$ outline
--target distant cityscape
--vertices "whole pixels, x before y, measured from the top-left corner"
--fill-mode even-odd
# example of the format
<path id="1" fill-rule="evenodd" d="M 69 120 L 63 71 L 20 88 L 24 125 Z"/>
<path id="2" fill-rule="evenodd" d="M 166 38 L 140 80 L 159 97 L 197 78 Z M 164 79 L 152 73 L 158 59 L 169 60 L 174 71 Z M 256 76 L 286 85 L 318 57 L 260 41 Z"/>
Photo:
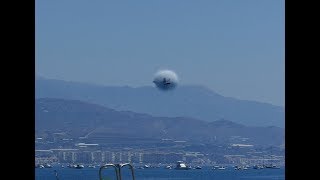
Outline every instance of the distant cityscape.
<path id="1" fill-rule="evenodd" d="M 244 143 L 247 138 L 239 137 L 230 137 L 230 142 L 235 142 L 233 143 L 210 145 L 202 144 L 196 146 L 185 141 L 176 141 L 169 139 L 161 139 L 158 145 L 152 147 L 142 144 L 140 146 L 128 147 L 124 144 L 106 147 L 105 145 L 94 143 L 82 143 L 78 140 L 84 140 L 83 137 L 76 139 L 58 139 L 54 138 L 52 142 L 42 137 L 37 137 L 35 141 L 36 145 L 35 156 L 35 164 L 51 164 L 55 163 L 76 164 L 95 164 L 97 165 L 107 163 L 131 163 L 135 165 L 143 165 L 147 164 L 150 166 L 171 165 L 178 161 L 182 161 L 194 166 L 199 165 L 203 166 L 224 165 L 247 165 L 251 166 L 255 165 L 272 164 L 279 166 L 284 166 L 284 146 L 277 147 L 273 146 L 257 147 L 253 145 Z M 245 141 L 242 144 L 238 143 L 239 140 Z"/>

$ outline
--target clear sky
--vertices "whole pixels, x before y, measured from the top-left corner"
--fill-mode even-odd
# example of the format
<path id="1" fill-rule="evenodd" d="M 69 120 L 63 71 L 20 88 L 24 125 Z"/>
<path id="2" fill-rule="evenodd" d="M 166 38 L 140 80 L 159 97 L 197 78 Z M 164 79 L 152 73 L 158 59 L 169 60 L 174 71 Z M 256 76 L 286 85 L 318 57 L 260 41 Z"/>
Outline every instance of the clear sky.
<path id="1" fill-rule="evenodd" d="M 35 34 L 36 50 L 36 74 L 49 78 L 93 83 L 97 84 L 122 86 L 126 85 L 135 87 L 148 85 L 153 86 L 152 81 L 154 73 L 160 69 L 172 69 L 178 74 L 181 85 L 190 85 L 195 84 L 205 86 L 224 96 L 247 100 L 252 100 L 284 106 L 285 55 L 284 32 L 284 0 L 36 0 L 36 30 Z"/>

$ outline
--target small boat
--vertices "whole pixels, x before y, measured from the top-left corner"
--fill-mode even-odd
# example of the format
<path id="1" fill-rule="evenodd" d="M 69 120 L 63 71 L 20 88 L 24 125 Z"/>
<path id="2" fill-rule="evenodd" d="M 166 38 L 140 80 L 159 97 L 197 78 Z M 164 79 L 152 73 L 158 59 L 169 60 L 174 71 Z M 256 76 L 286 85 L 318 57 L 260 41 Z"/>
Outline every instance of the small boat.
<path id="1" fill-rule="evenodd" d="M 196 166 L 195 169 L 202 169 L 202 167 L 200 166 Z"/>
<path id="2" fill-rule="evenodd" d="M 73 165 L 73 168 L 77 169 L 81 169 L 84 168 L 84 165 L 76 164 L 77 165 Z"/>
<path id="3" fill-rule="evenodd" d="M 173 168 L 169 165 L 164 168 L 168 169 L 172 169 Z"/>
<path id="4" fill-rule="evenodd" d="M 52 166 L 51 165 L 47 163 L 47 164 L 44 165 L 45 168 L 52 168 Z"/>
<path id="5" fill-rule="evenodd" d="M 88 165 L 89 168 L 95 168 L 95 165 Z"/>
<path id="6" fill-rule="evenodd" d="M 212 169 L 218 169 L 220 167 L 216 165 L 215 166 L 214 165 Z"/>
<path id="7" fill-rule="evenodd" d="M 254 164 L 253 169 L 262 169 L 265 168 L 261 165 L 255 165 Z"/>
<path id="8" fill-rule="evenodd" d="M 277 167 L 276 165 L 269 164 L 271 165 L 265 165 L 265 168 L 275 169 L 279 169 L 281 167 Z"/>
<path id="9" fill-rule="evenodd" d="M 40 164 L 41 165 L 37 165 L 34 167 L 39 168 L 45 168 L 45 166 Z"/>
<path id="10" fill-rule="evenodd" d="M 189 167 L 184 163 L 181 161 L 177 161 L 177 163 L 175 169 L 180 170 L 187 170 L 191 168 Z"/>

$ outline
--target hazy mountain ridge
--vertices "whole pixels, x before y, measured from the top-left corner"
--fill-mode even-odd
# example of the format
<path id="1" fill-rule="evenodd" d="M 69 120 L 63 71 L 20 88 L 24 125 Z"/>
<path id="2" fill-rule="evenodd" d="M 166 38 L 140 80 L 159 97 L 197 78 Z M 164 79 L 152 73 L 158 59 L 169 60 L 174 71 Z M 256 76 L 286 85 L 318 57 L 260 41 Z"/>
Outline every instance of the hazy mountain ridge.
<path id="1" fill-rule="evenodd" d="M 36 119 L 35 123 L 36 127 L 36 132 L 39 133 L 46 131 L 55 132 L 65 132 L 74 137 L 86 136 L 87 135 L 92 138 L 97 137 L 119 137 L 142 138 L 160 139 L 165 138 L 198 142 L 204 142 L 208 143 L 213 142 L 213 138 L 222 141 L 227 141 L 232 136 L 237 136 L 246 137 L 250 139 L 247 143 L 281 145 L 284 140 L 284 129 L 275 127 L 249 127 L 226 120 L 221 120 L 213 122 L 208 122 L 191 118 L 179 117 L 172 118 L 164 117 L 155 117 L 145 114 L 117 111 L 100 105 L 92 104 L 76 100 L 69 100 L 49 98 L 41 98 L 36 100 Z"/>
<path id="2" fill-rule="evenodd" d="M 178 86 L 176 90 L 168 92 L 162 92 L 153 87 L 146 87 L 132 88 L 127 86 L 121 87 L 115 87 L 95 85 L 86 83 L 71 82 L 41 78 L 36 80 L 36 98 L 43 98 L 48 97 L 52 98 L 75 99 L 102 105 L 118 110 L 127 110 L 142 113 L 146 113 L 155 116 L 175 117 L 182 116 L 191 117 L 211 122 L 223 118 L 239 123 L 252 126 L 273 126 L 284 127 L 284 108 L 265 103 L 243 100 L 222 96 L 207 88 L 200 86 Z"/>

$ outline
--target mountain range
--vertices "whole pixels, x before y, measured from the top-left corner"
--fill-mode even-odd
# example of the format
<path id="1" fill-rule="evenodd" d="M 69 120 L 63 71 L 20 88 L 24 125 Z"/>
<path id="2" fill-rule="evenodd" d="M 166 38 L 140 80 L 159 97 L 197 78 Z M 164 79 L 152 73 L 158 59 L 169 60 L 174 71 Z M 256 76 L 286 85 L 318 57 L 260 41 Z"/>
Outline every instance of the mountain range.
<path id="1" fill-rule="evenodd" d="M 265 145 L 280 145 L 284 143 L 284 129 L 272 126 L 266 127 L 255 127 L 242 125 L 225 119 L 209 122 L 193 118 L 179 117 L 158 117 L 142 113 L 137 113 L 129 111 L 118 111 L 101 105 L 75 100 L 70 100 L 54 98 L 38 98 L 35 103 L 35 116 L 36 136 L 45 132 L 56 133 L 63 132 L 73 138 L 85 137 L 94 139 L 111 137 L 115 139 L 123 137 L 141 139 L 169 139 L 192 142 L 212 143 L 218 140 L 228 142 L 231 137 L 243 137 L 247 139 L 246 143 Z"/>
<path id="2" fill-rule="evenodd" d="M 241 100 L 230 97 L 225 97 L 203 86 L 178 86 L 175 90 L 166 92 L 160 91 L 154 87 L 150 86 L 139 87 L 135 88 L 127 86 L 120 87 L 118 86 L 106 86 L 84 83 L 50 79 L 42 78 L 37 78 L 35 88 L 36 98 L 57 98 L 83 101 L 104 106 L 113 109 L 121 111 L 129 111 L 148 114 L 153 116 L 170 117 L 179 117 L 192 118 L 210 122 L 214 122 L 221 119 L 227 119 L 234 122 L 248 126 L 275 126 L 284 128 L 284 108 L 270 104 L 253 101 Z"/>

